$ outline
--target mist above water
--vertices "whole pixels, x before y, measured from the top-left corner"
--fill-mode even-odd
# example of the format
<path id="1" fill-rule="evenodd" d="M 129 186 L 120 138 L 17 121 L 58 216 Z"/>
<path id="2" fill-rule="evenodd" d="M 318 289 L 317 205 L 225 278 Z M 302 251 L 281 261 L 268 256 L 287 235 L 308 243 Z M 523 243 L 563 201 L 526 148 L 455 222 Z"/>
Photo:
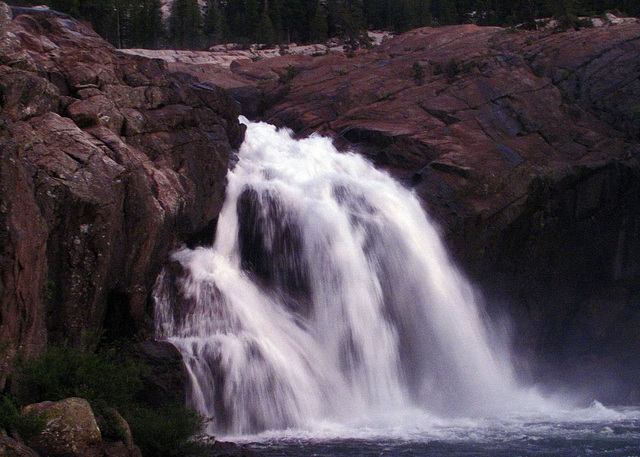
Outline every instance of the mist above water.
<path id="1" fill-rule="evenodd" d="M 228 174 L 227 194 L 213 247 L 177 251 L 173 256 L 186 273 L 178 278 L 166 272 L 159 279 L 156 291 L 156 336 L 170 340 L 182 352 L 192 382 L 188 402 L 213 419 L 210 433 L 247 434 L 267 430 L 311 427 L 324 421 L 347 424 L 362 421 L 395 421 L 414 410 L 432 417 L 483 417 L 544 410 L 550 405 L 536 393 L 519 385 L 507 350 L 482 314 L 473 290 L 451 262 L 435 228 L 411 192 L 355 154 L 337 153 L 330 140 L 316 136 L 300 140 L 293 139 L 290 132 L 262 123 L 249 123 L 236 167 Z"/>

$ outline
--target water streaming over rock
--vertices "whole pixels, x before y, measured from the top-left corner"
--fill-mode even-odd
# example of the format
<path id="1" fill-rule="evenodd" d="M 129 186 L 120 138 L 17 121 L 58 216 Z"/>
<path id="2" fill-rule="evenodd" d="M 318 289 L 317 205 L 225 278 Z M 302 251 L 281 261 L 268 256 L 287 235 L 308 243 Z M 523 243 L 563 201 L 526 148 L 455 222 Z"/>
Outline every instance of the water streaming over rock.
<path id="1" fill-rule="evenodd" d="M 323 419 L 338 421 L 415 408 L 443 415 L 483 415 L 521 407 L 532 398 L 518 387 L 506 354 L 493 343 L 474 296 L 474 291 L 452 264 L 433 225 L 412 193 L 357 155 L 337 152 L 328 139 L 316 136 L 296 141 L 289 132 L 263 123 L 250 123 L 235 167 L 228 175 L 227 195 L 213 248 L 184 249 L 172 255 L 175 261 L 159 278 L 155 293 L 157 335 L 174 343 L 183 354 L 192 382 L 189 402 L 214 419 L 211 431 L 237 434 L 304 426 Z"/>

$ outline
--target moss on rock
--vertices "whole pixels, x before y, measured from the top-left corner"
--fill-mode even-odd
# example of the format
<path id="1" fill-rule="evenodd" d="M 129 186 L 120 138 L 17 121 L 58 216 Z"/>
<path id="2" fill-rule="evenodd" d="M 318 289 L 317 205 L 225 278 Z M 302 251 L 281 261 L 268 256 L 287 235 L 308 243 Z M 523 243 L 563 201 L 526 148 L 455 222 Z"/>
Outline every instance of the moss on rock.
<path id="1" fill-rule="evenodd" d="M 69 398 L 56 402 L 44 402 L 27 406 L 24 411 L 31 411 L 42 412 L 46 415 L 47 421 L 46 427 L 41 434 L 28 443 L 31 447 L 39 453 L 50 456 L 79 457 L 102 457 L 104 453 L 104 443 L 93 412 L 88 402 L 80 398 Z"/>

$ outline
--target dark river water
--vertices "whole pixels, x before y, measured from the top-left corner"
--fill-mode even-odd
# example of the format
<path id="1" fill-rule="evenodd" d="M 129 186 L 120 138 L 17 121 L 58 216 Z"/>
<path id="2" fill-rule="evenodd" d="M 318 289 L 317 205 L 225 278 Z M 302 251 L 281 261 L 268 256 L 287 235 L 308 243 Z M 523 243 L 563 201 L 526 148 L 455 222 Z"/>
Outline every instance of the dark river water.
<path id="1" fill-rule="evenodd" d="M 416 417 L 414 421 L 406 417 L 399 421 L 397 425 L 377 428 L 371 426 L 353 427 L 331 424 L 320 424 L 312 430 L 291 430 L 279 432 L 272 432 L 250 437 L 234 437 L 259 456 L 272 457 L 280 456 L 295 457 L 342 457 L 405 456 L 409 457 L 436 456 L 489 456 L 493 457 L 536 456 L 609 456 L 640 457 L 640 408 L 605 408 L 595 402 L 590 408 L 540 415 L 515 417 L 504 419 L 487 419 L 441 420 Z"/>

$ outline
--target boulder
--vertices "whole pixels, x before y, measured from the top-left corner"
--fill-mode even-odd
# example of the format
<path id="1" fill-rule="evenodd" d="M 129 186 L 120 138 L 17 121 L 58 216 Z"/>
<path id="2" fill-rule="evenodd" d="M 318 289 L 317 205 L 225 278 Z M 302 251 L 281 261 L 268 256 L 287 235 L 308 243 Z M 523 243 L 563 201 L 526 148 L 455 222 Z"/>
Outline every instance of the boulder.
<path id="1" fill-rule="evenodd" d="M 134 443 L 129 425 L 125 419 L 113 408 L 106 408 L 98 418 L 98 424 L 102 433 L 105 449 L 105 457 L 141 457 L 141 451 Z"/>
<path id="2" fill-rule="evenodd" d="M 45 310 L 39 305 L 46 283 L 46 273 L 43 267 L 46 263 L 46 241 L 47 229 L 34 195 L 34 184 L 29 175 L 22 165 L 19 156 L 19 145 L 13 140 L 6 138 L 0 138 L 0 273 L 2 277 L 0 281 L 0 340 L 7 345 L 4 351 L 0 351 L 0 389 L 4 389 L 5 375 L 10 371 L 12 359 L 22 350 L 27 357 L 43 351 L 46 341 Z"/>
<path id="3" fill-rule="evenodd" d="M 102 457 L 104 453 L 104 447 L 100 431 L 97 425 L 96 419 L 88 402 L 80 398 L 70 398 L 56 402 L 45 402 L 27 406 L 25 410 L 45 414 L 47 423 L 42 433 L 28 444 L 40 454 L 55 457 Z"/>
<path id="4" fill-rule="evenodd" d="M 145 386 L 142 390 L 140 400 L 155 408 L 160 408 L 184 403 L 187 397 L 186 389 L 188 384 L 188 375 L 181 354 L 175 346 L 165 341 L 146 341 L 136 345 L 134 349 L 134 356 L 140 359 L 144 364 L 150 368 L 149 372 L 145 377 Z"/>

